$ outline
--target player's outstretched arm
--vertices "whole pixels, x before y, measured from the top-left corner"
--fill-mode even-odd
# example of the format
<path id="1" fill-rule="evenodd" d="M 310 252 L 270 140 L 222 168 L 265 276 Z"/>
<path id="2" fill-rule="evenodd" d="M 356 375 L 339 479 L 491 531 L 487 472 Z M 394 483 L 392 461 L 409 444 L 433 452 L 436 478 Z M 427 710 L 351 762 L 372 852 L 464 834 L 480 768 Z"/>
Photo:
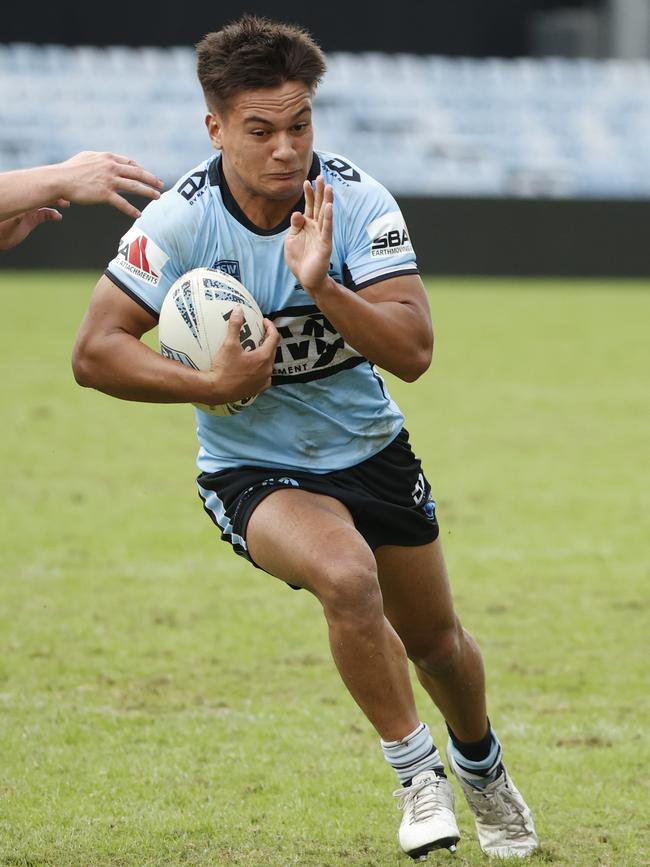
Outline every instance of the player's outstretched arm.
<path id="1" fill-rule="evenodd" d="M 73 372 L 78 383 L 122 399 L 158 403 L 200 403 L 216 405 L 249 397 L 269 387 L 279 335 L 272 323 L 265 319 L 266 335 L 263 345 L 252 351 L 244 351 L 238 341 L 243 318 L 241 311 L 235 311 L 230 318 L 228 336 L 210 371 L 196 371 L 177 362 L 163 357 L 140 340 L 143 334 L 155 327 L 158 321 L 124 293 L 104 275 L 98 282 L 79 330 L 72 357 Z"/>
<path id="2" fill-rule="evenodd" d="M 140 216 L 140 211 L 123 197 L 120 191 L 152 199 L 159 198 L 163 182 L 126 156 L 89 151 L 80 153 L 62 163 L 0 174 L 0 249 L 9 249 L 22 241 L 36 226 L 45 221 L 62 219 L 60 213 L 47 205 L 66 207 L 72 202 L 79 204 L 107 203 L 134 219 Z"/>
<path id="3" fill-rule="evenodd" d="M 313 190 L 309 182 L 305 182 L 305 214 L 294 213 L 285 243 L 285 258 L 289 267 L 326 317 L 349 344 L 371 361 L 407 381 L 413 381 L 429 368 L 433 345 L 433 334 L 427 296 L 421 280 L 417 275 L 399 276 L 380 282 L 358 292 L 353 292 L 337 283 L 328 274 L 332 245 L 333 217 L 333 190 L 319 175 Z"/>

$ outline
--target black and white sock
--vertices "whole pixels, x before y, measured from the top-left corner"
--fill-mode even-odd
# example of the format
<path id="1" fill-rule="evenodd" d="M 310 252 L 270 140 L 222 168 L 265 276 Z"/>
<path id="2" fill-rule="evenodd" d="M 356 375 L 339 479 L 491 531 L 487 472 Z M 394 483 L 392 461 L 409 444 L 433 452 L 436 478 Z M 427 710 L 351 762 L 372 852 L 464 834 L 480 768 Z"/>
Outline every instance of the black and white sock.
<path id="1" fill-rule="evenodd" d="M 454 769 L 458 776 L 476 788 L 482 789 L 496 780 L 502 771 L 502 751 L 500 743 L 490 726 L 486 735 L 482 740 L 475 742 L 463 742 L 459 740 L 448 726 L 450 736 L 448 750 Z"/>

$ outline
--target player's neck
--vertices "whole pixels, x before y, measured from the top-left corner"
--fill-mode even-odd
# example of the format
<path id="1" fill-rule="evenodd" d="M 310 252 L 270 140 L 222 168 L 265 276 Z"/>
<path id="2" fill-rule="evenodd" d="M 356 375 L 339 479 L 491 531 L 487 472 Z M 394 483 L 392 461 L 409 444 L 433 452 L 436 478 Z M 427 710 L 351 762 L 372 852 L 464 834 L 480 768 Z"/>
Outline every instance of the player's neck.
<path id="1" fill-rule="evenodd" d="M 286 221 L 300 200 L 300 194 L 294 199 L 272 199 L 256 193 L 240 183 L 233 172 L 228 172 L 222 161 L 221 172 L 226 184 L 229 194 L 243 214 L 252 224 L 262 230 L 269 230 L 279 226 Z"/>

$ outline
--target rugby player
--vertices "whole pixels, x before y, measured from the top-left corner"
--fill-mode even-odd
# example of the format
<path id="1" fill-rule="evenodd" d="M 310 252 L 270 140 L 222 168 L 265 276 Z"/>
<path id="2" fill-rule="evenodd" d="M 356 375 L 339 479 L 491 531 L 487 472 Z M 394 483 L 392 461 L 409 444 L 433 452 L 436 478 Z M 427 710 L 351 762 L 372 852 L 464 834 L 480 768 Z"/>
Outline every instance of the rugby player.
<path id="1" fill-rule="evenodd" d="M 391 398 L 377 367 L 410 382 L 424 374 L 431 361 L 433 338 L 428 304 L 405 222 L 392 195 L 344 156 L 313 149 L 312 98 L 326 65 L 322 52 L 309 35 L 299 28 L 246 15 L 198 43 L 198 73 L 207 103 L 206 129 L 217 153 L 193 169 L 157 201 L 150 204 L 125 237 L 96 288 L 75 345 L 73 364 L 77 382 L 127 400 L 221 404 L 263 392 L 247 410 L 226 419 L 198 412 L 198 492 L 222 539 L 263 571 L 317 596 L 327 622 L 332 655 L 347 689 L 378 733 L 385 758 L 398 774 L 403 818 L 398 834 L 402 849 L 415 859 L 441 847 L 453 848 L 459 838 L 452 787 L 426 723 L 419 719 L 409 677 L 408 659 L 449 727 L 448 764 L 475 814 L 480 844 L 488 856 L 526 856 L 538 846 L 532 816 L 504 767 L 501 746 L 487 717 L 483 665 L 477 644 L 462 627 L 453 606 L 430 485 L 411 447 L 401 411 Z M 203 265 L 235 275 L 255 297 L 265 316 L 265 340 L 257 349 L 245 353 L 239 344 L 240 314 L 231 316 L 228 337 L 209 372 L 198 372 L 159 355 L 139 340 L 154 325 L 170 284 L 187 271 Z"/>

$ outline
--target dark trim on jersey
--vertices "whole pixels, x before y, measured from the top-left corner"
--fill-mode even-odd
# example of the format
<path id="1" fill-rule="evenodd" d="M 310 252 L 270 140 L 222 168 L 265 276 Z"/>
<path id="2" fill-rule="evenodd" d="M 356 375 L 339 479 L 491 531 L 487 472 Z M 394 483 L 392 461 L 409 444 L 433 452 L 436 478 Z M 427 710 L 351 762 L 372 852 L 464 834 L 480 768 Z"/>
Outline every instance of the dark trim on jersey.
<path id="1" fill-rule="evenodd" d="M 350 271 L 346 263 L 343 263 L 342 268 L 342 273 L 343 285 L 352 291 L 356 291 L 356 284 L 355 284 Z"/>
<path id="2" fill-rule="evenodd" d="M 296 211 L 303 212 L 305 205 L 304 194 L 291 209 L 283 221 L 270 229 L 263 229 L 256 225 L 248 218 L 239 205 L 231 192 L 221 168 L 222 157 L 218 156 L 208 167 L 208 176 L 211 185 L 220 187 L 224 205 L 227 211 L 242 225 L 250 231 L 261 236 L 268 236 L 277 235 L 290 227 L 291 212 Z M 310 169 L 307 178 L 311 181 L 315 180 L 321 170 L 321 164 L 318 155 L 314 152 Z"/>
<path id="3" fill-rule="evenodd" d="M 298 305 L 285 308 L 265 314 L 266 318 L 273 320 L 282 316 L 288 316 L 309 315 L 317 313 L 324 315 L 317 306 L 310 304 Z"/>
<path id="4" fill-rule="evenodd" d="M 272 385 L 277 385 L 298 383 L 302 383 L 325 378 L 336 374 L 344 370 L 350 369 L 364 363 L 369 363 L 365 357 L 361 356 L 349 358 L 339 364 L 318 370 L 312 370 L 301 374 L 293 375 L 278 375 L 274 374 L 272 377 Z"/>
<path id="5" fill-rule="evenodd" d="M 221 156 L 216 156 L 210 163 L 208 167 L 208 178 L 210 186 L 219 186 L 220 182 L 220 172 L 219 168 Z"/>
<path id="6" fill-rule="evenodd" d="M 344 285 L 352 291 L 356 292 L 360 290 L 384 281 L 391 278 L 407 275 L 419 275 L 419 269 L 415 266 L 410 268 L 392 272 L 387 272 L 358 284 L 354 282 L 348 267 L 345 263 L 343 266 L 343 273 Z"/>
<path id="7" fill-rule="evenodd" d="M 372 373 L 376 381 L 380 388 L 382 394 L 385 400 L 389 401 L 388 395 L 386 392 L 383 380 L 377 372 L 376 373 L 375 365 L 371 363 L 370 365 Z"/>
<path id="8" fill-rule="evenodd" d="M 112 282 L 143 309 L 157 320 L 159 319 L 159 312 L 150 307 L 147 303 L 132 290 L 128 287 L 107 268 L 104 273 Z"/>

